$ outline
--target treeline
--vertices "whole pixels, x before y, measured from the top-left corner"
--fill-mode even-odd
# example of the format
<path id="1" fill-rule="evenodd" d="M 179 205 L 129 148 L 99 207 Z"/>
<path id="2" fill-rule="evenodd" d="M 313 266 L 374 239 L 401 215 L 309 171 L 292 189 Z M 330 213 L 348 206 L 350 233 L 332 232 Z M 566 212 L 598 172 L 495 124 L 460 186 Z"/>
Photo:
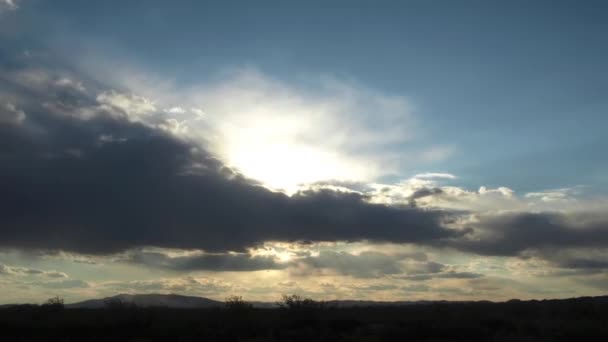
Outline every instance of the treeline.
<path id="1" fill-rule="evenodd" d="M 601 341 L 608 340 L 608 302 L 589 298 L 555 301 L 512 301 L 504 303 L 479 302 L 469 303 L 437 303 L 397 306 L 339 307 L 295 295 L 282 297 L 273 309 L 261 309 L 237 296 L 227 298 L 224 307 L 204 309 L 180 309 L 165 307 L 142 308 L 118 299 L 108 299 L 103 309 L 66 309 L 62 298 L 53 298 L 41 305 L 20 305 L 0 309 L 0 340 L 5 341 L 261 341 Z"/>

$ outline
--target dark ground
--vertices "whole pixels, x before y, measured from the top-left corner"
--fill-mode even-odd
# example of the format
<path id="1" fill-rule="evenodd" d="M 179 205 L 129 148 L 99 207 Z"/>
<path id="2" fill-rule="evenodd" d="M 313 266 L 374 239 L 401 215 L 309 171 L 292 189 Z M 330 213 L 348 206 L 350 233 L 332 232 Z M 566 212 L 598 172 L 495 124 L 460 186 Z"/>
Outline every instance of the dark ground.
<path id="1" fill-rule="evenodd" d="M 565 300 L 494 303 L 486 302 L 464 303 L 438 303 L 392 307 L 365 307 L 333 308 L 314 303 L 274 309 L 259 309 L 244 305 L 222 308 L 199 309 L 139 308 L 129 305 L 111 305 L 103 309 L 68 309 L 60 305 L 20 305 L 0 309 L 0 341 L 255 341 L 608 341 L 608 296 Z"/>

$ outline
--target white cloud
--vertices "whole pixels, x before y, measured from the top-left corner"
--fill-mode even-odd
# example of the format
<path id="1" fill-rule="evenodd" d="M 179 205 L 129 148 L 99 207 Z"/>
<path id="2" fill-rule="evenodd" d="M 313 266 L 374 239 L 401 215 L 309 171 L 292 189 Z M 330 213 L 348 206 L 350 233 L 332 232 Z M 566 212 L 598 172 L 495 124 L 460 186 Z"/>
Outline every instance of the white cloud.
<path id="1" fill-rule="evenodd" d="M 338 184 L 347 190 L 356 191 L 368 196 L 371 202 L 395 205 L 410 205 L 415 198 L 415 204 L 420 207 L 470 211 L 476 213 L 525 212 L 562 212 L 601 211 L 608 207 L 608 199 L 604 197 L 589 197 L 584 193 L 585 186 L 579 186 L 518 194 L 514 190 L 504 186 L 492 188 L 481 185 L 477 191 L 466 189 L 462 187 L 444 185 L 442 181 L 457 179 L 455 175 L 447 173 L 434 173 L 430 172 L 418 174 L 410 178 L 394 184 L 372 183 L 361 185 Z"/>
<path id="2" fill-rule="evenodd" d="M 179 107 L 174 107 L 168 108 L 164 110 L 165 113 L 174 114 L 182 114 L 186 112 L 183 108 L 178 106 Z"/>
<path id="3" fill-rule="evenodd" d="M 117 92 L 113 90 L 105 91 L 99 94 L 96 99 L 99 104 L 109 107 L 109 109 L 117 109 L 123 111 L 131 120 L 138 121 L 142 118 L 141 117 L 157 110 L 154 102 L 144 97 L 133 94 L 126 94 Z"/>
<path id="4" fill-rule="evenodd" d="M 184 135 L 188 133 L 188 126 L 186 125 L 186 121 L 180 121 L 176 119 L 172 118 L 167 118 L 164 122 L 160 123 L 156 126 L 157 128 L 168 132 L 174 135 L 179 136 Z"/>
<path id="5" fill-rule="evenodd" d="M 525 194 L 525 197 L 531 199 L 539 199 L 544 202 L 562 202 L 571 200 L 572 196 L 574 196 L 580 192 L 583 187 L 579 186 L 567 188 L 551 189 L 547 190 L 538 192 L 530 192 Z"/>
<path id="6" fill-rule="evenodd" d="M 205 115 L 205 113 L 202 109 L 194 107 L 190 109 L 192 113 L 196 114 L 198 119 L 202 119 Z"/>
<path id="7" fill-rule="evenodd" d="M 68 78 L 61 78 L 57 80 L 56 79 L 55 83 L 57 86 L 67 88 L 73 89 L 80 92 L 86 92 L 86 89 L 80 81 L 74 81 Z"/>
<path id="8" fill-rule="evenodd" d="M 413 178 L 422 179 L 456 179 L 456 176 L 452 174 L 446 173 L 440 173 L 426 172 L 428 173 L 423 173 L 415 175 Z"/>
<path id="9" fill-rule="evenodd" d="M 21 276 L 45 276 L 51 278 L 67 278 L 68 276 L 65 272 L 52 271 L 47 271 L 31 268 L 14 266 L 10 266 L 0 263 L 0 275 Z"/>

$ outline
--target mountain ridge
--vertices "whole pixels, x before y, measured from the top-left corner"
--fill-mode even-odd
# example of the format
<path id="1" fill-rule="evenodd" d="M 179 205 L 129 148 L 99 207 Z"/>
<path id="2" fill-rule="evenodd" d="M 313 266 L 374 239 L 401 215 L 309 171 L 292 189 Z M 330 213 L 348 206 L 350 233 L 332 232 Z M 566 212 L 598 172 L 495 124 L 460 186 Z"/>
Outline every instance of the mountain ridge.
<path id="1" fill-rule="evenodd" d="M 224 301 L 215 300 L 204 297 L 173 294 L 119 294 L 117 295 L 103 298 L 93 299 L 67 304 L 64 306 L 67 308 L 103 308 L 114 301 L 126 304 L 132 304 L 139 307 L 158 307 L 181 308 L 219 308 L 225 305 Z M 522 303 L 566 301 L 592 301 L 600 303 L 608 303 L 608 296 L 587 296 L 559 299 L 534 299 L 528 300 L 512 299 L 501 302 L 496 302 L 487 300 L 467 301 L 429 300 L 403 301 L 384 301 L 362 300 L 329 300 L 323 302 L 330 307 L 359 307 L 382 306 L 399 306 L 422 305 L 443 304 L 490 303 Z M 250 301 L 249 303 L 258 308 L 274 308 L 278 307 L 277 302 Z M 1 308 L 8 305 L 0 305 Z"/>

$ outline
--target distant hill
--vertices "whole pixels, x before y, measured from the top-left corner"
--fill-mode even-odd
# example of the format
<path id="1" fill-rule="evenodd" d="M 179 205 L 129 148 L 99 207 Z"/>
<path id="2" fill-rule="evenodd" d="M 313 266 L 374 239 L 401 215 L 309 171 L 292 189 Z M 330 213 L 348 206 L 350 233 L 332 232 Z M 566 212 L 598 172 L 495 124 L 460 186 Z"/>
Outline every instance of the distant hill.
<path id="1" fill-rule="evenodd" d="M 88 308 L 93 309 L 106 307 L 107 303 L 115 301 L 127 304 L 132 304 L 139 307 L 160 307 L 194 309 L 224 307 L 224 302 L 202 297 L 178 295 L 174 294 L 120 294 L 115 296 L 98 299 L 93 299 L 65 305 L 66 308 Z M 332 300 L 324 302 L 327 307 L 341 308 L 360 307 L 389 307 L 422 306 L 437 304 L 493 304 L 493 302 L 484 300 L 478 301 L 448 301 L 442 300 L 436 301 L 430 300 L 408 301 L 378 301 L 356 300 Z M 584 297 L 561 299 L 529 300 L 522 300 L 514 299 L 504 302 L 504 304 L 511 304 L 558 303 L 562 304 L 581 303 L 608 304 L 608 296 L 599 296 L 595 297 Z M 276 302 L 269 302 L 254 301 L 248 302 L 256 308 L 270 309 L 279 307 Z M 18 304 L 5 304 L 0 306 L 0 309 L 10 308 Z"/>
<path id="2" fill-rule="evenodd" d="M 94 299 L 65 305 L 68 308 L 102 308 L 106 306 L 106 303 L 113 301 L 120 301 L 129 304 L 133 304 L 139 307 L 159 307 L 182 308 L 203 308 L 222 307 L 225 303 L 202 297 L 187 296 L 172 294 L 120 294 L 116 296 L 99 299 Z"/>

